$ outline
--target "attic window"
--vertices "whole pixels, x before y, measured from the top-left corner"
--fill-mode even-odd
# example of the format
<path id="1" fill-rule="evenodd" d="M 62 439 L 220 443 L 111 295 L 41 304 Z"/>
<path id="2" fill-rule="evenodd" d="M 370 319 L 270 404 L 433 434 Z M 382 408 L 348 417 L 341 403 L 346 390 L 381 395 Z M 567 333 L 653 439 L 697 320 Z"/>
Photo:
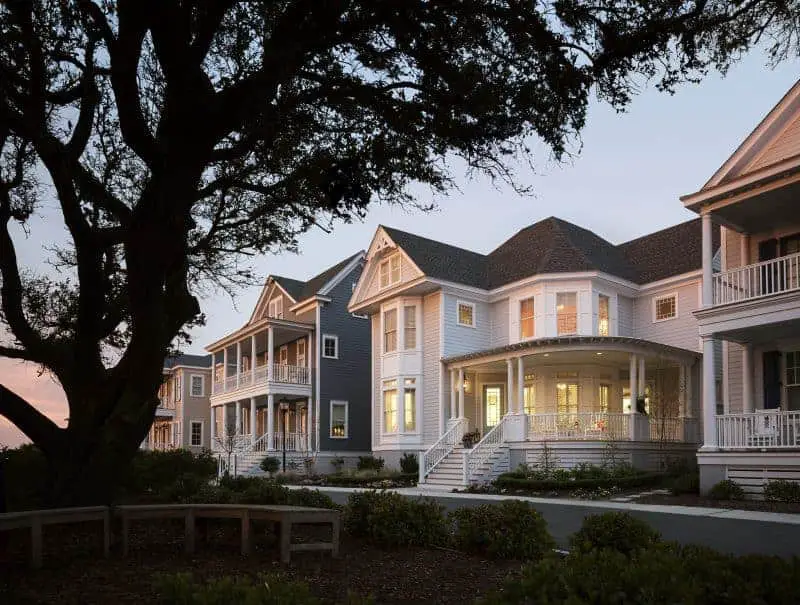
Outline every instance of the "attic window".
<path id="1" fill-rule="evenodd" d="M 268 316 L 272 318 L 281 319 L 283 318 L 283 300 L 280 296 L 270 301 L 268 309 Z"/>
<path id="2" fill-rule="evenodd" d="M 381 262 L 379 267 L 380 279 L 380 287 L 381 289 L 389 287 L 400 282 L 401 276 L 401 260 L 399 254 L 397 254 Z"/>

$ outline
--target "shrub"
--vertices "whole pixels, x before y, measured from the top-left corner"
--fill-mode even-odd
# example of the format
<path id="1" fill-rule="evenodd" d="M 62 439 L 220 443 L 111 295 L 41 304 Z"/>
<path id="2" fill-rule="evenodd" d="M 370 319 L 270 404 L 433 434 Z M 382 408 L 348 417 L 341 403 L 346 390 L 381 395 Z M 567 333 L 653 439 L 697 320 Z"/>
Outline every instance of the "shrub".
<path id="1" fill-rule="evenodd" d="M 740 500 L 744 499 L 744 491 L 740 485 L 734 481 L 730 480 L 723 480 L 714 485 L 709 492 L 709 497 L 714 500 Z"/>
<path id="2" fill-rule="evenodd" d="M 313 596 L 305 583 L 287 580 L 276 575 L 259 575 L 255 582 L 250 577 L 234 578 L 229 576 L 201 583 L 194 580 L 190 573 L 178 573 L 180 574 L 158 576 L 156 580 L 156 587 L 163 605 L 228 605 L 234 603 L 253 605 L 316 605 L 320 602 Z"/>
<path id="3" fill-rule="evenodd" d="M 412 453 L 407 452 L 403 454 L 400 460 L 400 466 L 402 473 L 407 474 L 419 474 L 419 464 L 418 460 L 417 455 Z"/>
<path id="4" fill-rule="evenodd" d="M 774 480 L 768 482 L 764 488 L 764 497 L 767 501 L 776 502 L 793 503 L 800 502 L 800 483 L 786 480 Z"/>
<path id="5" fill-rule="evenodd" d="M 36 509 L 46 507 L 47 497 L 47 479 L 48 465 L 43 453 L 35 446 L 28 444 L 12 449 L 3 448 L 0 452 L 0 463 L 4 464 L 6 500 L 6 507 L 8 511 L 16 511 Z"/>
<path id="6" fill-rule="evenodd" d="M 345 474 L 335 475 L 331 475 L 325 478 L 325 483 L 332 486 L 355 487 L 365 487 L 382 486 L 386 487 L 395 486 L 411 486 L 416 484 L 418 480 L 418 473 L 411 474 L 395 473 L 378 474 L 376 471 L 359 471 L 358 474 L 351 475 Z"/>
<path id="7" fill-rule="evenodd" d="M 420 546 L 439 545 L 445 543 L 448 535 L 448 526 L 442 506 L 432 500 L 424 498 L 412 499 L 390 492 L 366 491 L 350 495 L 344 514 L 344 526 L 346 531 L 356 537 L 361 537 L 381 546 L 391 547 L 416 545 Z"/>
<path id="8" fill-rule="evenodd" d="M 563 474 L 559 474 L 557 478 L 553 477 L 547 478 L 532 478 L 522 477 L 515 473 L 506 473 L 500 475 L 494 482 L 495 487 L 513 490 L 519 490 L 540 492 L 545 491 L 553 491 L 581 489 L 591 490 L 614 487 L 621 488 L 630 488 L 654 485 L 663 482 L 665 476 L 660 473 L 637 473 L 633 475 L 616 477 L 612 476 L 599 479 L 573 479 L 568 475 L 565 480 Z"/>
<path id="9" fill-rule="evenodd" d="M 496 558 L 528 560 L 539 560 L 556 546 L 547 529 L 547 524 L 541 515 L 528 503 L 517 500 L 507 500 L 497 504 L 486 504 L 474 507 L 457 509 L 451 513 L 450 518 L 453 523 L 453 538 L 455 547 L 461 550 Z"/>
<path id="10" fill-rule="evenodd" d="M 217 462 L 210 452 L 206 451 L 196 455 L 190 451 L 177 449 L 169 451 L 138 451 L 121 483 L 120 496 L 125 499 L 136 500 L 142 498 L 163 501 L 184 501 L 210 482 L 216 476 Z"/>
<path id="11" fill-rule="evenodd" d="M 673 495 L 692 494 L 699 494 L 699 473 L 695 472 L 691 472 L 676 477 L 671 483 L 670 490 Z"/>
<path id="12" fill-rule="evenodd" d="M 336 457 L 331 460 L 331 465 L 333 466 L 335 473 L 341 473 L 343 469 L 345 464 L 345 460 L 341 457 Z"/>
<path id="13" fill-rule="evenodd" d="M 271 475 L 277 472 L 280 468 L 280 460 L 273 456 L 267 456 L 261 461 L 260 466 L 261 470 Z"/>
<path id="14" fill-rule="evenodd" d="M 302 506 L 316 508 L 337 509 L 341 508 L 327 495 L 317 490 L 313 490 L 302 488 L 300 489 L 288 490 L 288 504 L 295 506 Z"/>
<path id="15" fill-rule="evenodd" d="M 585 518 L 580 530 L 571 537 L 570 544 L 570 550 L 578 552 L 588 552 L 596 550 L 615 550 L 627 556 L 636 551 L 650 547 L 660 542 L 660 535 L 647 524 L 625 513 L 611 512 L 598 515 L 593 515 Z"/>
<path id="16" fill-rule="evenodd" d="M 379 457 L 375 457 L 371 455 L 365 456 L 359 456 L 357 468 L 359 470 L 370 470 L 379 471 L 383 469 L 385 462 L 383 458 Z"/>

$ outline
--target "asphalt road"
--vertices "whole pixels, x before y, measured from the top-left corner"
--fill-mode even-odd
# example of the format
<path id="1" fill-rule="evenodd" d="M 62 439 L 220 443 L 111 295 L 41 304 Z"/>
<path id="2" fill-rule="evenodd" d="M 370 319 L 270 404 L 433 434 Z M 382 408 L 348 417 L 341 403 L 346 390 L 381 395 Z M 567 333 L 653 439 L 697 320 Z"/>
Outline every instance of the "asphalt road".
<path id="1" fill-rule="evenodd" d="M 548 523 L 549 530 L 561 548 L 567 548 L 570 534 L 578 530 L 584 518 L 589 515 L 602 513 L 611 510 L 623 510 L 646 522 L 660 532 L 664 539 L 685 544 L 699 544 L 732 554 L 764 554 L 788 557 L 800 554 L 800 515 L 765 513 L 719 509 L 699 509 L 691 510 L 686 507 L 631 505 L 620 503 L 581 503 L 551 500 L 531 502 Z M 477 496 L 468 498 L 429 494 L 450 510 L 498 501 Z M 323 489 L 334 501 L 341 504 L 346 503 L 349 493 L 337 491 L 331 491 Z"/>

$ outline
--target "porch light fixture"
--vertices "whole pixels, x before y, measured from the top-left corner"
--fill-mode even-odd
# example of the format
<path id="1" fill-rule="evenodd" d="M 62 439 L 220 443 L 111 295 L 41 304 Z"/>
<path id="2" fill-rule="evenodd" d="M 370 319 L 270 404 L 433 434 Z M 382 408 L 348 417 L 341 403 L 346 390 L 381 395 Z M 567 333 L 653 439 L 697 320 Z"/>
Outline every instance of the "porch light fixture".
<path id="1" fill-rule="evenodd" d="M 544 353 L 543 356 L 545 357 L 549 357 L 549 353 Z"/>
<path id="2" fill-rule="evenodd" d="M 597 352 L 596 355 L 598 356 L 602 356 L 603 354 L 603 352 Z"/>

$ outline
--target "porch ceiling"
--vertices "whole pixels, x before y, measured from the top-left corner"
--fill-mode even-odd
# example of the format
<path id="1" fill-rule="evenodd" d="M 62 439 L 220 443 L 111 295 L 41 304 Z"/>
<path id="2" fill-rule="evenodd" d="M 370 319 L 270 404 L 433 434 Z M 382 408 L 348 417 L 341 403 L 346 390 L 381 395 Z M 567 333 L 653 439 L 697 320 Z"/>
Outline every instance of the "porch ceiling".
<path id="1" fill-rule="evenodd" d="M 743 344 L 750 344 L 757 346 L 771 344 L 779 341 L 800 339 L 800 321 L 796 320 L 767 324 L 763 324 L 756 327 L 752 327 L 720 333 L 720 336 L 727 340 Z"/>
<path id="2" fill-rule="evenodd" d="M 747 233 L 757 233 L 769 231 L 777 225 L 788 224 L 796 222 L 800 207 L 798 200 L 800 195 L 800 182 L 793 182 L 782 187 L 761 192 L 715 209 L 712 214 L 719 222 L 740 232 Z"/>

